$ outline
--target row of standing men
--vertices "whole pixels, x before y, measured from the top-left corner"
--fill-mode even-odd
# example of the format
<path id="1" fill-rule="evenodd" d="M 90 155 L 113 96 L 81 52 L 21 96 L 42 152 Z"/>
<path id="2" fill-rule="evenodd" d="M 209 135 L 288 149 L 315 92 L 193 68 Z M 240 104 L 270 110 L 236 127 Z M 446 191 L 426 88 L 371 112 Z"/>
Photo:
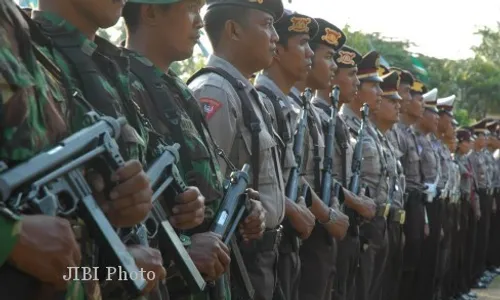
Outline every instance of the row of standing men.
<path id="1" fill-rule="evenodd" d="M 489 154 L 498 147 L 492 136 L 486 150 L 484 127 L 497 125 L 495 120 L 484 120 L 474 126 L 474 151 L 470 152 L 470 129 L 458 130 L 456 142 L 452 110 L 455 96 L 437 99 L 437 89 L 429 90 L 408 71 L 381 66 L 378 52 L 362 54 L 347 45 L 344 33 L 328 21 L 285 10 L 280 0 L 210 0 L 203 22 L 199 13 L 203 2 L 188 0 L 146 0 L 81 2 L 40 0 L 40 11 L 33 11 L 32 20 L 23 18 L 10 2 L 2 3 L 3 46 L 7 54 L 2 55 L 2 97 L 5 109 L 2 158 L 15 166 L 80 126 L 78 115 L 89 106 L 108 116 L 125 115 L 132 126 L 121 138 L 125 158 L 139 160 L 145 168 L 158 153 L 158 142 L 182 144 L 180 170 L 185 181 L 201 190 L 189 203 L 205 202 L 202 210 L 184 206 L 171 222 L 181 233 L 195 265 L 211 280 L 223 276 L 226 283 L 218 293 L 207 291 L 197 295 L 173 293 L 184 283 L 176 276 L 168 277 L 165 296 L 158 293 L 150 296 L 178 299 L 241 298 L 228 273 L 229 249 L 206 231 L 221 201 L 223 176 L 250 162 L 254 207 L 242 231 L 241 251 L 258 299 L 438 299 L 475 297 L 467 292 L 472 285 L 484 286 L 494 273 L 484 273 L 486 267 L 497 267 L 495 230 L 496 163 Z M 214 50 L 205 67 L 189 80 L 187 87 L 169 68 L 171 63 L 190 57 L 203 24 Z M 6 246 L 1 260 L 9 259 L 33 276 L 41 274 L 19 263 L 20 255 L 14 256 L 20 238 L 15 225 L 26 221 L 6 212 L 2 218 Z M 94 35 L 97 29 L 112 26 L 119 16 L 123 15 L 128 33 L 126 44 L 121 49 Z M 286 182 L 297 169 L 312 195 L 291 200 Z M 86 289 L 72 288 L 88 299 L 112 299 L 105 289 L 85 284 Z M 322 176 L 331 166 L 331 199 L 324 199 Z M 295 150 L 299 121 L 307 119 L 301 153 Z M 359 176 L 361 186 L 354 188 L 352 182 Z M 93 253 L 82 253 L 88 264 Z M 164 270 L 154 267 L 160 280 Z M 334 84 L 341 90 L 337 97 L 333 91 Z M 129 217 L 121 226 L 134 224 Z M 67 292 L 67 299 L 80 299 Z M 251 83 L 253 73 L 262 71 Z M 54 283 L 56 275 L 44 282 Z M 333 153 L 324 150 L 333 147 Z"/>

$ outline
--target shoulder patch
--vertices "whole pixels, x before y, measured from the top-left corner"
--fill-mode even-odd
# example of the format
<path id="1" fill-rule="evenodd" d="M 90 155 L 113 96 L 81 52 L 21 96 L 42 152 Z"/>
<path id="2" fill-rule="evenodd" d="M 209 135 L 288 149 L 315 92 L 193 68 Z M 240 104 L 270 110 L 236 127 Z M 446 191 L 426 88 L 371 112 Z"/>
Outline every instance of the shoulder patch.
<path id="1" fill-rule="evenodd" d="M 200 100 L 205 117 L 207 121 L 222 107 L 222 103 L 214 99 L 210 98 L 201 98 Z"/>

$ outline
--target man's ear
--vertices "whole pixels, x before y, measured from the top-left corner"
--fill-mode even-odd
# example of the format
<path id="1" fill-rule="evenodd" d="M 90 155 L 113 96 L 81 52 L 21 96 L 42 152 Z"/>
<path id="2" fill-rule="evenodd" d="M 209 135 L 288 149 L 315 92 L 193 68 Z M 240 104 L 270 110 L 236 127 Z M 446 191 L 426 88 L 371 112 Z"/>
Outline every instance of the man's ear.
<path id="1" fill-rule="evenodd" d="M 144 4 L 140 6 L 140 18 L 142 19 L 139 21 L 148 26 L 149 26 L 153 27 L 157 25 L 157 22 L 160 11 L 160 7 L 158 5 L 150 4 Z"/>
<path id="2" fill-rule="evenodd" d="M 233 20 L 227 20 L 224 27 L 225 32 L 231 39 L 236 41 L 241 40 L 244 38 L 244 30 L 242 26 L 237 21 Z"/>

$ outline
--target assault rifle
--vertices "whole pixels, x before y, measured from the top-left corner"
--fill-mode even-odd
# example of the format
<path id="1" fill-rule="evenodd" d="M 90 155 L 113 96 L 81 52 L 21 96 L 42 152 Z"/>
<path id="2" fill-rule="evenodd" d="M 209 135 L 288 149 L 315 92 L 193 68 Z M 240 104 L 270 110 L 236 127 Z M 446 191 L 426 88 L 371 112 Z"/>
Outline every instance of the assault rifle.
<path id="1" fill-rule="evenodd" d="M 224 198 L 219 208 L 219 210 L 212 224 L 211 231 L 221 236 L 225 244 L 231 247 L 231 258 L 234 262 L 231 275 L 235 282 L 242 284 L 243 291 L 241 291 L 246 299 L 253 299 L 255 291 L 250 279 L 240 251 L 237 242 L 233 238 L 237 228 L 241 221 L 250 210 L 250 206 L 249 201 L 245 194 L 249 181 L 249 174 L 250 165 L 245 164 L 240 171 L 235 171 L 231 173 L 229 180 L 225 188 Z M 217 286 L 215 299 L 223 299 L 221 294 L 223 287 L 222 282 L 223 278 L 219 278 L 216 282 Z"/>
<path id="2" fill-rule="evenodd" d="M 322 188 L 321 193 L 322 201 L 328 206 L 330 206 L 331 198 L 331 194 L 333 166 L 334 150 L 335 138 L 336 118 L 338 109 L 339 95 L 340 91 L 338 86 L 336 84 L 331 91 L 330 98 L 332 103 L 332 107 L 330 109 L 330 117 L 328 121 L 328 131 L 326 132 L 325 145 L 325 152 L 323 164 L 322 184 L 321 187 Z"/>
<path id="3" fill-rule="evenodd" d="M 119 136 L 121 129 L 127 122 L 124 118 L 115 119 L 110 117 L 102 117 L 91 111 L 85 116 L 91 125 L 79 131 L 60 142 L 53 148 L 48 151 L 40 153 L 26 162 L 10 169 L 4 164 L 4 168 L 0 174 L 0 188 L 1 204 L 16 214 L 39 214 L 71 218 L 77 217 L 83 220 L 91 238 L 97 245 L 101 253 L 106 256 L 107 267 L 120 267 L 127 275 L 128 280 L 120 282 L 130 298 L 139 296 L 147 284 L 145 280 L 131 274 L 138 274 L 139 270 L 132 257 L 99 206 L 92 194 L 92 190 L 84 175 L 85 170 L 92 169 L 99 172 L 105 180 L 106 192 L 112 188 L 110 180 L 111 173 L 124 165 L 124 161 L 120 154 L 116 140 Z M 19 271 L 11 266 L 5 264 L 0 269 L 0 277 L 8 280 L 0 279 L 2 287 L 2 293 L 13 295 L 21 292 L 29 286 L 35 289 L 38 282 L 28 275 Z M 20 281 L 24 282 L 21 291 L 15 290 Z M 8 282 L 12 282 L 13 278 L 19 278 L 15 284 L 9 287 Z"/>
<path id="4" fill-rule="evenodd" d="M 161 252 L 164 262 L 167 266 L 172 260 L 176 268 L 180 273 L 192 293 L 199 293 L 205 289 L 206 283 L 202 276 L 196 267 L 174 229 L 168 220 L 168 216 L 166 212 L 170 209 L 164 205 L 166 201 L 160 201 L 161 197 L 169 200 L 188 189 L 181 176 L 176 165 L 179 161 L 179 143 L 174 145 L 165 147 L 163 154 L 148 168 L 147 173 L 150 180 L 153 191 L 153 208 L 149 215 L 144 222 L 146 227 L 148 239 L 153 241 Z M 136 234 L 140 236 L 143 234 Z"/>
<path id="5" fill-rule="evenodd" d="M 303 166 L 304 144 L 307 122 L 308 124 L 308 113 L 307 108 L 313 96 L 312 91 L 308 88 L 303 92 L 302 98 L 304 106 L 301 112 L 297 127 L 297 131 L 294 137 L 293 151 L 295 159 L 296 165 L 290 170 L 290 174 L 286 185 L 285 194 L 287 198 L 295 202 L 299 200 L 298 194 L 298 190 L 300 179 L 300 172 Z M 307 203 L 312 203 L 310 187 L 305 183 L 302 187 L 302 195 Z"/>
<path id="6" fill-rule="evenodd" d="M 353 151 L 352 166 L 352 174 L 349 185 L 349 190 L 355 194 L 359 195 L 361 188 L 360 181 L 362 161 L 362 152 L 363 148 L 362 144 L 366 129 L 369 112 L 369 108 L 366 103 L 362 106 L 361 111 L 362 119 L 359 131 L 358 132 L 357 141 L 355 147 Z M 354 210 L 346 206 L 345 207 L 345 212 L 349 219 L 350 227 L 349 225 L 349 230 L 352 236 L 359 236 L 359 232 L 360 218 L 359 214 Z"/>

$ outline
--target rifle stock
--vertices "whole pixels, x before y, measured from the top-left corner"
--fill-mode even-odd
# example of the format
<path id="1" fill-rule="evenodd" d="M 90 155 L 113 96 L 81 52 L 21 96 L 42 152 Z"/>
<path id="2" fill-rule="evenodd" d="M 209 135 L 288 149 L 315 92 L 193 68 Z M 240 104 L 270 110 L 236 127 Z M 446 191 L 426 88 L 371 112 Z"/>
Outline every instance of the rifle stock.
<path id="1" fill-rule="evenodd" d="M 115 119 L 110 117 L 100 117 L 94 111 L 85 115 L 92 124 L 63 140 L 50 150 L 39 154 L 27 161 L 11 169 L 4 170 L 0 175 L 0 192 L 3 205 L 18 214 L 42 214 L 51 216 L 70 217 L 77 217 L 83 220 L 89 232 L 91 239 L 95 241 L 101 252 L 106 255 L 107 266 L 114 267 L 120 267 L 129 275 L 133 273 L 138 274 L 139 270 L 134 260 L 100 208 L 93 196 L 92 191 L 84 176 L 85 169 L 91 166 L 100 171 L 104 178 L 110 178 L 111 172 L 124 165 L 124 161 L 120 154 L 118 146 L 115 139 L 119 137 L 121 127 L 127 123 L 124 118 Z M 129 280 L 121 281 L 122 286 L 130 297 L 138 297 L 147 284 L 143 278 L 132 279 L 128 275 Z M 108 180 L 106 187 L 110 189 Z"/>

